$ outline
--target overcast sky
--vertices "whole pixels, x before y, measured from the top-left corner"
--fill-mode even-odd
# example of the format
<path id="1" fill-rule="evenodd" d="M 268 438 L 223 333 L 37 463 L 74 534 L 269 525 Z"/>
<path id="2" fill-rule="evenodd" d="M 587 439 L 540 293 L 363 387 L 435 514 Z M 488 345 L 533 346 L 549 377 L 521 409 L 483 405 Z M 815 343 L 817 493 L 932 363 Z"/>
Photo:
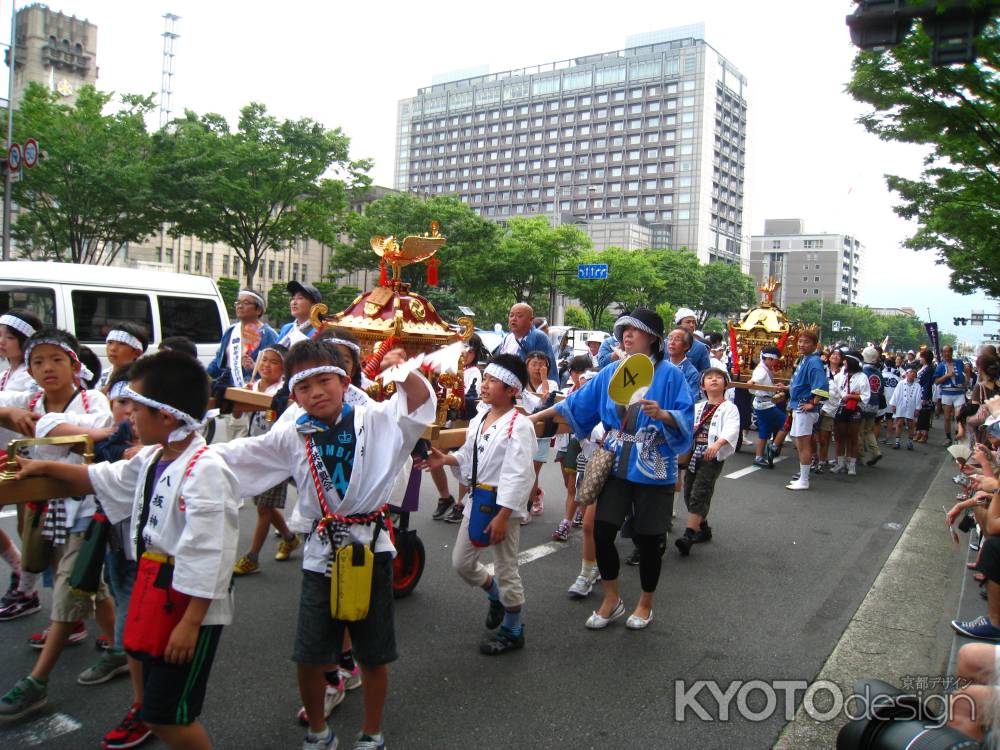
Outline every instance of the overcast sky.
<path id="1" fill-rule="evenodd" d="M 862 300 L 871 306 L 911 306 L 926 320 L 928 306 L 940 325 L 972 343 L 998 326 L 953 328 L 951 319 L 975 308 L 995 312 L 996 304 L 981 295 L 964 297 L 947 290 L 947 270 L 930 256 L 899 247 L 914 228 L 895 216 L 882 174 L 918 175 L 923 153 L 917 148 L 881 143 L 854 122 L 864 109 L 843 92 L 854 54 L 843 18 L 855 7 L 849 0 L 704 0 L 698 3 L 576 1 L 477 3 L 431 0 L 420 2 L 324 3 L 289 0 L 279 3 L 173 0 L 49 0 L 49 8 L 88 19 L 98 26 L 98 88 L 129 93 L 160 93 L 165 11 L 178 15 L 172 110 L 216 111 L 233 121 L 247 101 L 260 101 L 281 118 L 311 117 L 330 127 L 340 126 L 352 139 L 352 156 L 374 158 L 373 182 L 392 187 L 396 105 L 440 73 L 484 65 L 494 72 L 623 48 L 627 35 L 704 21 L 707 41 L 748 78 L 747 218 L 752 233 L 762 233 L 765 218 L 804 218 L 807 230 L 853 233 L 866 247 Z"/>

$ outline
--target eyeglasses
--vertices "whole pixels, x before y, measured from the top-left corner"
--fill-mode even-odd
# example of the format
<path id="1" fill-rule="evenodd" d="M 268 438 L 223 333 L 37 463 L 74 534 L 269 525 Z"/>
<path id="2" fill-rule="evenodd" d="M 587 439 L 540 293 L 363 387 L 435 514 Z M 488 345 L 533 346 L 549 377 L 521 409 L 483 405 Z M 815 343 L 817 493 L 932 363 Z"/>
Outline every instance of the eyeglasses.
<path id="1" fill-rule="evenodd" d="M 256 302 L 249 300 L 237 300 L 235 304 L 236 307 L 247 306 L 256 306 Z"/>

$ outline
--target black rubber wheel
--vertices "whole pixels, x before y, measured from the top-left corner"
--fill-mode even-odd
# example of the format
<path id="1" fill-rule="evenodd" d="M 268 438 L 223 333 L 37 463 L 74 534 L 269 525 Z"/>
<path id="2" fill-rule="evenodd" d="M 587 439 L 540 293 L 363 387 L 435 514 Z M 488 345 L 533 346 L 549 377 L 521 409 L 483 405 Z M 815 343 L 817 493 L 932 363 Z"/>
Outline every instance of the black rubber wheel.
<path id="1" fill-rule="evenodd" d="M 407 535 L 405 542 L 397 536 L 397 554 L 393 562 L 393 593 L 395 600 L 409 596 L 416 587 L 422 575 L 426 558 L 423 544 L 417 533 L 413 532 Z"/>

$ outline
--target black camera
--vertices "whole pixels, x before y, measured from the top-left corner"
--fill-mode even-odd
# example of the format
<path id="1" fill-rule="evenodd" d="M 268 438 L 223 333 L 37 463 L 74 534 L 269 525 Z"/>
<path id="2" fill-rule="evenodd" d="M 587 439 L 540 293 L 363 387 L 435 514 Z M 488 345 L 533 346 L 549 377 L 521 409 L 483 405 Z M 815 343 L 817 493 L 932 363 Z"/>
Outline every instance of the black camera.
<path id="1" fill-rule="evenodd" d="M 852 718 L 837 734 L 836 750 L 978 750 L 984 747 L 981 743 L 950 727 L 941 724 L 942 705 L 947 705 L 947 697 L 929 695 L 925 700 L 922 696 L 909 694 L 887 683 L 874 679 L 863 679 L 854 684 L 855 696 L 875 697 L 867 703 L 869 710 L 857 718 Z M 931 707 L 932 702 L 940 706 L 936 708 Z"/>
<path id="2" fill-rule="evenodd" d="M 958 530 L 964 533 L 967 533 L 975 527 L 976 523 L 975 517 L 972 513 L 967 511 L 963 516 L 957 526 Z"/>

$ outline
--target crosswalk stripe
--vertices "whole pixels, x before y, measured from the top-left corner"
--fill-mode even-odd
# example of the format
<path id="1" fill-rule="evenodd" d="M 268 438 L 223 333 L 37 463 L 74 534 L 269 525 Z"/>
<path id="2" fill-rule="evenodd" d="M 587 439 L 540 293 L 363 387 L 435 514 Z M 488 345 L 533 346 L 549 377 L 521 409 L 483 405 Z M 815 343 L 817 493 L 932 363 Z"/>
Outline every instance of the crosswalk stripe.
<path id="1" fill-rule="evenodd" d="M 752 464 L 751 465 L 743 469 L 724 475 L 724 478 L 731 479 L 738 479 L 753 473 L 762 469 L 763 468 Z M 777 463 L 786 459 L 788 456 L 780 456 L 774 459 L 774 463 Z"/>

